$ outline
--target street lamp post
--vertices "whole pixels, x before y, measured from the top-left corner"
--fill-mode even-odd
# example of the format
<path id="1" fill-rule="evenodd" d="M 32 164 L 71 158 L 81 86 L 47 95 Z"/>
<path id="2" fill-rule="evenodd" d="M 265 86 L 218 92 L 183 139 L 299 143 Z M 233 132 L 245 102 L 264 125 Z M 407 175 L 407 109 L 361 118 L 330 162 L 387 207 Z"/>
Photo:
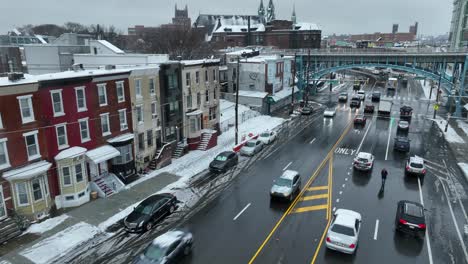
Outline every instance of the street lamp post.
<path id="1" fill-rule="evenodd" d="M 292 86 L 291 103 L 291 115 L 294 111 L 294 92 L 295 86 L 296 70 L 296 58 L 297 54 L 295 52 L 294 57 L 293 71 L 293 75 L 292 80 L 293 78 Z"/>

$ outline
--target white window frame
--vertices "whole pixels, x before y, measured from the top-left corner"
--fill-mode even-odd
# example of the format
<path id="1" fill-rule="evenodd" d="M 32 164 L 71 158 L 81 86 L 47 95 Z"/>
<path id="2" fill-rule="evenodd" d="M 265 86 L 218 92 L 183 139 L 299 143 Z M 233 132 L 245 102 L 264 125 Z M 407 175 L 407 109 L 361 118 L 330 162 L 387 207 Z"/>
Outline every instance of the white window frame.
<path id="1" fill-rule="evenodd" d="M 61 172 L 60 172 L 62 179 L 62 186 L 64 187 L 68 187 L 73 185 L 72 171 L 72 167 L 70 166 L 65 166 L 61 168 Z M 64 171 L 62 171 L 66 168 L 68 168 L 68 174 L 69 172 L 68 176 L 70 180 L 70 183 L 68 184 L 65 183 L 65 178 Z"/>
<path id="2" fill-rule="evenodd" d="M 15 183 L 15 189 L 17 200 L 18 206 L 22 207 L 23 206 L 29 206 L 30 204 L 30 200 L 29 193 L 28 186 L 27 182 L 17 182 L 19 183 Z M 21 203 L 21 201 L 20 199 L 18 185 L 21 185 L 19 184 L 24 184 L 25 188 L 26 196 L 28 201 L 26 202 L 28 203 Z"/>
<path id="3" fill-rule="evenodd" d="M 142 98 L 142 80 L 140 79 L 136 79 L 134 80 L 135 84 L 135 94 L 136 98 Z"/>
<path id="4" fill-rule="evenodd" d="M 81 141 L 82 143 L 89 142 L 91 140 L 89 128 L 89 118 L 78 119 L 79 129 L 79 130 Z M 87 137 L 85 138 L 83 138 L 82 131 L 82 122 L 86 122 Z"/>
<path id="5" fill-rule="evenodd" d="M 151 111 L 152 117 L 153 119 L 157 118 L 157 101 L 152 101 L 151 104 Z"/>
<path id="6" fill-rule="evenodd" d="M 156 87 L 155 80 L 154 78 L 151 78 L 147 81 L 149 82 L 149 86 L 150 86 L 149 89 L 150 95 L 153 96 L 155 95 L 155 91 Z M 150 85 L 151 84 L 152 82 L 152 85 Z"/>
<path id="7" fill-rule="evenodd" d="M 124 81 L 118 81 L 114 83 L 116 84 L 116 90 L 118 103 L 126 102 L 125 101 L 125 92 Z M 119 97 L 119 89 L 121 89 L 122 93 L 122 97 Z"/>
<path id="8" fill-rule="evenodd" d="M 10 167 L 11 165 L 9 159 L 8 149 L 7 144 L 8 139 L 6 138 L 1 138 L 0 141 L 0 147 L 4 147 L 3 148 L 5 155 L 6 163 L 2 165 L 1 163 L 0 165 L 0 169 L 4 169 Z"/>
<path id="9" fill-rule="evenodd" d="M 135 110 L 136 110 L 137 124 L 140 125 L 144 123 L 144 112 L 143 105 L 136 105 Z M 138 118 L 141 114 L 141 120 L 138 120 Z"/>
<path id="10" fill-rule="evenodd" d="M 31 180 L 30 183 L 31 187 L 31 191 L 32 197 L 31 197 L 34 202 L 39 202 L 45 199 L 45 193 L 42 187 L 42 177 L 38 178 L 36 178 Z M 39 184 L 39 189 L 41 193 L 41 198 L 36 200 L 34 194 L 33 181 L 36 180 L 37 180 Z"/>
<path id="11" fill-rule="evenodd" d="M 75 87 L 75 93 L 77 109 L 78 112 L 82 112 L 87 111 L 87 105 L 86 94 L 85 87 L 83 86 L 79 87 Z M 84 106 L 82 107 L 80 107 L 78 101 L 79 103 L 78 96 L 78 91 L 82 91 L 83 93 L 83 100 Z"/>
<path id="12" fill-rule="evenodd" d="M 185 75 L 186 81 L 186 86 L 189 87 L 190 87 L 191 83 L 191 74 L 190 72 L 186 72 L 186 77 Z"/>
<path id="13" fill-rule="evenodd" d="M 4 128 L 3 124 L 2 115 L 0 112 L 0 129 L 3 129 Z"/>
<path id="14" fill-rule="evenodd" d="M 105 83 L 99 83 L 101 84 L 97 84 L 98 92 L 98 102 L 100 107 L 105 106 L 109 105 L 108 104 L 107 92 L 107 88 Z M 100 94 L 101 88 L 104 93 L 105 103 L 101 103 L 100 101 L 100 97 L 102 96 L 100 96 L 101 92 Z"/>
<path id="15" fill-rule="evenodd" d="M 26 133 L 23 133 L 23 137 L 25 141 L 26 151 L 27 149 L 28 161 L 30 161 L 41 157 L 40 152 L 40 148 L 37 135 L 38 133 L 38 131 L 36 129 L 35 131 L 31 131 Z M 26 137 L 28 137 L 29 136 L 34 136 L 37 154 L 33 156 L 30 156 L 27 143 Z"/>
<path id="16" fill-rule="evenodd" d="M 86 176 L 84 170 L 85 172 L 84 168 L 85 166 L 81 162 L 77 164 L 76 165 L 75 163 L 73 168 L 75 177 L 75 182 L 78 183 L 84 182 Z M 78 165 L 81 169 L 81 179 L 79 182 L 77 175 L 78 175 L 76 169 Z"/>
<path id="17" fill-rule="evenodd" d="M 54 117 L 64 116 L 65 114 L 63 100 L 62 93 L 62 89 L 57 89 L 59 90 L 51 90 L 50 93 Z M 60 100 L 60 106 L 61 110 L 59 113 L 55 108 L 55 103 L 53 97 L 55 94 L 59 94 Z"/>
<path id="18" fill-rule="evenodd" d="M 103 113 L 105 114 L 100 114 L 100 118 L 101 126 L 102 136 L 106 136 L 111 135 L 110 124 L 109 113 Z M 103 124 L 103 118 L 105 118 L 107 123 L 107 132 L 104 131 L 103 126 L 104 122 Z"/>
<path id="19" fill-rule="evenodd" d="M 127 118 L 126 109 L 120 109 L 122 110 L 118 110 L 119 114 L 119 119 L 120 127 L 121 131 L 127 130 L 128 129 L 128 125 Z M 120 114 L 123 113 L 124 120 L 121 119 L 122 115 Z M 125 122 L 122 122 L 123 121 Z"/>
<path id="20" fill-rule="evenodd" d="M 18 96 L 17 98 L 18 100 L 20 113 L 22 118 L 22 122 L 23 124 L 30 123 L 35 121 L 34 112 L 32 101 L 32 95 L 25 95 L 23 96 Z M 29 99 L 28 102 L 28 106 L 30 109 L 31 116 L 29 117 L 25 117 L 23 116 L 23 112 L 21 106 L 21 100 L 23 100 L 24 99 Z"/>
<path id="21" fill-rule="evenodd" d="M 58 149 L 61 150 L 69 147 L 68 142 L 67 127 L 67 123 L 63 123 L 55 126 L 56 130 L 56 135 L 57 139 Z M 61 126 L 62 127 L 64 128 L 65 136 L 65 143 L 64 145 L 60 145 L 59 138 L 58 130 Z"/>
<path id="22" fill-rule="evenodd" d="M 200 82 L 200 76 L 199 71 L 196 71 L 195 74 L 195 80 L 196 84 L 199 84 Z"/>

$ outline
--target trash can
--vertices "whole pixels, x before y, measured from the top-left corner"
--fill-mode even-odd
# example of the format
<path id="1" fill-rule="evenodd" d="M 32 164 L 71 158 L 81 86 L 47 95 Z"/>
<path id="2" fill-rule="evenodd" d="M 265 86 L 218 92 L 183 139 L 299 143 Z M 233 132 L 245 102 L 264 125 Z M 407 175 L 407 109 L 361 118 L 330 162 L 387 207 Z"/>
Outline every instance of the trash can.
<path id="1" fill-rule="evenodd" d="M 94 200 L 98 198 L 98 193 L 96 191 L 92 191 L 91 194 L 91 199 Z"/>

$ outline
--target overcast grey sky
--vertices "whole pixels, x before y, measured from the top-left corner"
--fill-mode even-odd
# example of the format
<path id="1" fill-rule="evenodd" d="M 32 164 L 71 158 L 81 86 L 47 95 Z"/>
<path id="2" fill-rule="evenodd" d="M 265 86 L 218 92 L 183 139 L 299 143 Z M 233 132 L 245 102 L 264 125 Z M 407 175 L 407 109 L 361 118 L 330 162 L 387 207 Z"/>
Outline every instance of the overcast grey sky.
<path id="1" fill-rule="evenodd" d="M 170 22 L 173 15 L 175 2 L 181 7 L 188 5 L 190 18 L 194 21 L 199 13 L 226 14 L 256 14 L 260 0 L 183 0 L 177 1 L 169 0 L 7 0 L 0 0 L 1 11 L 0 20 L 0 35 L 14 27 L 29 24 L 51 23 L 62 24 L 68 21 L 78 22 L 84 24 L 112 24 L 126 33 L 128 27 L 137 24 L 152 26 Z M 277 19 L 289 19 L 295 2 L 298 21 L 317 23 L 322 29 L 324 35 L 335 33 L 358 33 L 391 32 L 392 24 L 399 23 L 401 32 L 406 32 L 411 24 L 418 20 L 420 26 L 418 34 L 433 35 L 449 32 L 452 8 L 452 0 L 293 0 L 275 0 Z M 265 4 L 270 0 L 264 0 Z"/>

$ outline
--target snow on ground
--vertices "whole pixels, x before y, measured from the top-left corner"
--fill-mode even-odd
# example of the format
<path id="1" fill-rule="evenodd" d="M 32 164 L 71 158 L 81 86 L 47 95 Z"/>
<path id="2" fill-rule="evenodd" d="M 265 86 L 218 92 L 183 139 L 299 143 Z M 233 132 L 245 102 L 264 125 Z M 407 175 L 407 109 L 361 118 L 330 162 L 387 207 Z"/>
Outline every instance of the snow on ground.
<path id="1" fill-rule="evenodd" d="M 447 132 L 445 132 L 445 129 L 447 122 L 448 121 L 441 119 L 439 116 L 437 119 L 433 120 L 438 126 L 445 138 L 448 142 L 453 143 L 465 143 L 464 141 L 456 132 L 449 124 Z"/>
<path id="2" fill-rule="evenodd" d="M 33 262 L 38 264 L 49 263 L 55 258 L 66 255 L 68 251 L 72 249 L 81 243 L 90 239 L 100 232 L 99 228 L 84 222 L 80 222 L 52 236 L 40 241 L 31 247 L 19 253 Z"/>
<path id="3" fill-rule="evenodd" d="M 464 131 L 465 135 L 467 135 L 468 137 L 468 124 L 464 121 L 461 120 L 457 120 L 457 123 L 460 128 Z"/>
<path id="4" fill-rule="evenodd" d="M 426 80 L 426 84 L 424 86 L 424 80 L 420 80 L 420 83 L 422 87 L 424 94 L 427 100 L 428 99 L 429 99 L 431 91 L 431 86 L 430 81 Z M 429 101 L 434 101 L 436 100 L 437 90 L 437 86 L 432 89 L 432 93 L 431 100 Z M 443 89 L 440 90 L 443 91 Z"/>
<path id="5" fill-rule="evenodd" d="M 51 218 L 44 221 L 40 223 L 34 224 L 33 224 L 29 227 L 25 233 L 37 233 L 41 234 L 50 230 L 57 226 L 69 218 L 69 216 L 65 214 L 64 214 L 57 217 Z"/>
<path id="6" fill-rule="evenodd" d="M 458 163 L 458 165 L 461 169 L 463 173 L 467 180 L 468 180 L 468 164 L 466 163 Z"/>
<path id="7" fill-rule="evenodd" d="M 235 103 L 226 100 L 220 99 L 220 112 L 221 114 L 220 119 L 221 124 L 225 121 L 235 118 Z M 244 105 L 240 104 L 239 103 L 238 108 L 239 116 L 242 116 L 242 113 L 249 111 L 250 111 L 250 108 Z"/>

